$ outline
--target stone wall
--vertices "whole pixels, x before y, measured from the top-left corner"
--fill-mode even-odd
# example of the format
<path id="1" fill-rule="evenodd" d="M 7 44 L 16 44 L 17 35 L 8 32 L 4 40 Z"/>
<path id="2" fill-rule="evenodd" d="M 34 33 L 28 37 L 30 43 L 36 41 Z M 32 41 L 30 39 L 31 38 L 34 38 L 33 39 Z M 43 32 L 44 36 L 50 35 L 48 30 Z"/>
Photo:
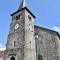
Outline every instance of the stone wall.
<path id="1" fill-rule="evenodd" d="M 41 27 L 35 26 L 35 34 L 39 35 L 38 36 L 37 40 L 36 38 L 37 42 L 37 54 L 41 54 L 43 56 L 43 60 L 59 60 L 58 48 L 59 42 L 58 43 L 59 38 L 55 31 L 49 30 Z"/>

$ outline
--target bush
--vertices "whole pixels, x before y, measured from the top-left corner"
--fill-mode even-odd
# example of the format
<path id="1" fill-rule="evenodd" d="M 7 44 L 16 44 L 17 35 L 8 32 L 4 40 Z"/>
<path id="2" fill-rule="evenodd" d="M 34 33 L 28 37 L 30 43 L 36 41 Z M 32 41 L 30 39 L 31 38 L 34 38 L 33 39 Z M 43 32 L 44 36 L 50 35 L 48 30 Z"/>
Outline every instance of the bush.
<path id="1" fill-rule="evenodd" d="M 39 54 L 38 56 L 38 60 L 43 60 L 43 56 Z"/>

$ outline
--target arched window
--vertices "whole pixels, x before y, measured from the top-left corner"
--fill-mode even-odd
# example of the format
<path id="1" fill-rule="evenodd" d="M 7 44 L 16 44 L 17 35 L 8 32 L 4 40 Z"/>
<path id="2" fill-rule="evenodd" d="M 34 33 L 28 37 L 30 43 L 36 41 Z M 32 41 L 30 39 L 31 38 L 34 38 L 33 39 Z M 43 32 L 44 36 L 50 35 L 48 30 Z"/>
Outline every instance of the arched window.
<path id="1" fill-rule="evenodd" d="M 11 59 L 9 60 L 15 60 L 15 57 L 11 57 Z"/>

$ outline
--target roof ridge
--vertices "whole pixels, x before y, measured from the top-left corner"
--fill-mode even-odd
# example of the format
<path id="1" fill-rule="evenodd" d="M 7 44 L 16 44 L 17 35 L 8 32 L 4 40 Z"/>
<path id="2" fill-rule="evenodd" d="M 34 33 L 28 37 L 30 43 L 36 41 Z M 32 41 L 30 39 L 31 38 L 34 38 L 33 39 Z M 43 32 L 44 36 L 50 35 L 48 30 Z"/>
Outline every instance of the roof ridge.
<path id="1" fill-rule="evenodd" d="M 47 30 L 53 32 L 55 32 L 58 36 L 60 40 L 60 34 L 56 31 L 49 29 L 42 27 L 34 25 L 36 27 Z"/>

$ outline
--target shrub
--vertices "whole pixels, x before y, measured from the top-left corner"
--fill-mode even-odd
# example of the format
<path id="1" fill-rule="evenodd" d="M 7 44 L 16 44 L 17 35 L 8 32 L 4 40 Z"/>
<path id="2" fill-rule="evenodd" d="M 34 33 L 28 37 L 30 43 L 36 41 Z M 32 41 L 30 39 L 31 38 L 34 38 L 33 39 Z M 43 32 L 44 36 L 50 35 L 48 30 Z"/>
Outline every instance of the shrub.
<path id="1" fill-rule="evenodd" d="M 38 56 L 38 60 L 43 60 L 43 56 L 39 54 Z"/>

